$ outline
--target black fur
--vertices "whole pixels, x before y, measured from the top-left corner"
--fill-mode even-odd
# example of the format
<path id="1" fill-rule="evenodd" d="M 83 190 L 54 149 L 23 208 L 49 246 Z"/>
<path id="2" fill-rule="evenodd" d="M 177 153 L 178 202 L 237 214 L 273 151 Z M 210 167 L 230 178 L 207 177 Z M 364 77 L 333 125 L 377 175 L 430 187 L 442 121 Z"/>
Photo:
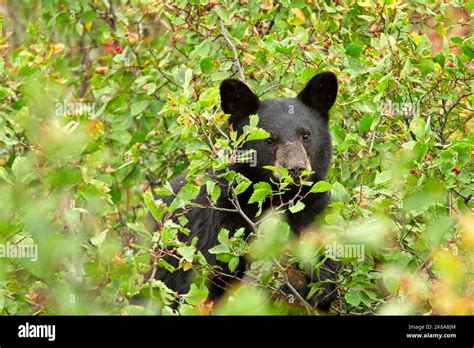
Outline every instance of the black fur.
<path id="1" fill-rule="evenodd" d="M 328 112 L 335 101 L 337 90 L 337 80 L 334 74 L 326 72 L 315 76 L 296 98 L 269 99 L 261 101 L 244 83 L 230 78 L 222 82 L 220 90 L 222 107 L 225 112 L 230 114 L 230 121 L 234 129 L 240 132 L 249 121 L 249 114 L 259 114 L 259 126 L 271 134 L 272 142 L 264 141 L 247 142 L 246 147 L 257 151 L 257 167 L 252 167 L 245 163 L 237 163 L 233 169 L 241 173 L 254 182 L 270 180 L 271 171 L 262 168 L 267 165 L 275 165 L 278 148 L 301 143 L 299 148 L 304 150 L 314 173 L 311 179 L 316 182 L 325 178 L 330 165 L 332 152 L 330 135 L 328 127 Z M 222 228 L 234 231 L 241 227 L 250 228 L 247 222 L 239 214 L 211 209 L 195 209 L 189 211 L 186 216 L 189 222 L 186 227 L 192 232 L 188 237 L 182 236 L 186 242 L 197 236 L 199 240 L 196 246 L 204 255 L 210 264 L 219 264 L 214 255 L 210 254 L 208 250 L 218 244 L 217 235 Z M 304 201 L 305 209 L 295 214 L 288 214 L 287 220 L 293 232 L 297 234 L 313 222 L 316 216 L 321 213 L 330 201 L 329 194 L 309 194 Z M 193 278 L 193 271 L 178 270 L 172 273 L 160 268 L 155 277 L 164 281 L 167 286 L 181 294 L 187 293 Z M 320 309 L 327 310 L 334 297 L 334 284 L 323 284 L 324 295 L 315 296 L 311 301 Z M 239 195 L 239 203 L 248 217 L 255 217 L 257 204 L 247 204 L 252 190 Z M 217 278 L 212 280 L 210 291 L 210 299 L 217 299 L 223 292 L 226 284 L 230 279 Z M 324 265 L 329 271 L 324 269 L 320 271 L 321 280 L 333 279 L 337 264 L 331 260 Z M 234 208 L 229 200 L 230 196 L 229 190 L 224 186 L 217 205 L 222 208 Z M 176 193 L 186 183 L 184 173 L 170 182 Z M 208 205 L 207 195 L 204 186 L 195 201 L 204 205 Z M 243 257 L 234 275 L 241 276 L 245 270 L 245 260 Z M 160 197 L 168 205 L 172 197 Z M 296 194 L 290 191 L 285 198 L 290 199 Z M 177 265 L 177 260 L 169 257 L 168 262 Z M 307 295 L 309 287 L 301 290 L 303 296 Z M 289 163 L 292 158 L 284 158 L 282 164 Z M 229 272 L 225 265 L 221 265 L 225 273 Z M 268 203 L 264 208 L 271 208 Z M 157 228 L 156 223 L 152 228 Z"/>

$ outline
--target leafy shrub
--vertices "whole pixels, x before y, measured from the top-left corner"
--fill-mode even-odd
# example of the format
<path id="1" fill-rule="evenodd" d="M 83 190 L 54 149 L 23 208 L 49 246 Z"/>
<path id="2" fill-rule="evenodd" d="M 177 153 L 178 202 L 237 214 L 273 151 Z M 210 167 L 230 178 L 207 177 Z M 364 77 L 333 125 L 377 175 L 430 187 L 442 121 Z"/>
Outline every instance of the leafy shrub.
<path id="1" fill-rule="evenodd" d="M 83 1 L 55 0 L 15 4 L 0 21 L 5 32 L 0 41 L 0 125 L 1 163 L 0 242 L 5 253 L 7 245 L 38 247 L 38 260 L 18 257 L 0 257 L 0 313 L 5 314 L 109 314 L 174 313 L 168 305 L 179 300 L 179 313 L 282 314 L 291 312 L 281 299 L 268 301 L 268 294 L 286 280 L 278 257 L 283 254 L 294 263 L 313 260 L 329 245 L 364 245 L 364 259 L 346 258 L 338 282 L 338 300 L 331 309 L 342 314 L 354 313 L 472 314 L 474 310 L 473 287 L 474 236 L 472 212 L 472 93 L 474 44 L 472 36 L 448 36 L 451 28 L 468 27 L 473 2 L 451 1 L 370 2 L 240 1 Z M 237 288 L 223 305 L 212 308 L 203 279 L 212 270 L 195 246 L 181 244 L 176 233 L 186 233 L 184 218 L 173 224 L 169 216 L 179 207 L 188 207 L 203 184 L 214 201 L 220 195 L 216 172 L 234 184 L 234 191 L 253 190 L 253 205 L 277 194 L 264 183 L 253 183 L 228 168 L 230 162 L 246 137 L 265 138 L 255 119 L 244 138 L 238 139 L 226 125 L 226 117 L 219 108 L 218 84 L 228 76 L 242 77 L 262 98 L 293 96 L 317 71 L 336 71 L 341 89 L 330 119 L 335 154 L 327 182 L 316 184 L 315 190 L 331 190 L 333 202 L 318 223 L 300 240 L 291 240 L 286 223 L 271 215 L 255 227 L 255 242 L 242 239 L 243 231 L 221 231 L 214 253 L 235 269 L 239 255 L 249 252 L 255 258 L 249 271 L 256 280 Z M 195 268 L 198 276 L 189 293 L 181 298 L 149 276 L 157 265 L 171 269 L 156 246 L 176 248 L 183 268 Z M 188 169 L 187 186 L 178 193 L 171 192 L 166 180 Z M 434 55 L 425 29 L 429 23 L 443 40 L 442 51 Z M 158 193 L 177 196 L 169 208 L 152 198 L 149 180 L 159 186 Z M 148 233 L 142 222 L 148 209 L 162 223 L 158 232 Z M 132 297 L 148 293 L 150 300 L 145 306 L 133 304 Z M 281 207 L 293 211 L 305 208 L 295 201 Z M 450 19 L 453 9 L 464 14 L 460 22 Z M 289 179 L 283 172 L 283 188 Z M 319 291 L 317 282 L 311 292 Z"/>

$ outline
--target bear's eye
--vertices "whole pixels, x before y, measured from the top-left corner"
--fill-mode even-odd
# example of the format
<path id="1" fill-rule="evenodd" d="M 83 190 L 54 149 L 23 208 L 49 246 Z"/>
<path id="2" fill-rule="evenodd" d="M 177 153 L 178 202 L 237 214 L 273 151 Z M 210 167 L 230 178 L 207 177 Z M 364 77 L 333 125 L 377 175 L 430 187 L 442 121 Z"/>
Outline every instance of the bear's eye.
<path id="1" fill-rule="evenodd" d="M 275 144 L 276 141 L 274 137 L 272 136 L 270 136 L 270 137 L 266 139 L 266 143 L 269 145 L 271 145 Z"/>
<path id="2" fill-rule="evenodd" d="M 310 138 L 310 132 L 306 131 L 307 132 L 304 132 L 302 137 L 304 141 L 308 141 Z"/>

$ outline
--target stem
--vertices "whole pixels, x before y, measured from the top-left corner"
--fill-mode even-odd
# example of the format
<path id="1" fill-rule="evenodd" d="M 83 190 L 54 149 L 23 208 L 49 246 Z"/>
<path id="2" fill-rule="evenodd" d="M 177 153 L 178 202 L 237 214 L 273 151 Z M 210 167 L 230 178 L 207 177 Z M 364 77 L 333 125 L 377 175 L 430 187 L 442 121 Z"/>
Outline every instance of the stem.
<path id="1" fill-rule="evenodd" d="M 238 55 L 235 45 L 232 42 L 226 32 L 223 21 L 221 19 L 219 23 L 220 25 L 221 33 L 232 51 L 234 56 L 234 62 L 237 67 L 242 81 L 245 82 L 245 78 L 244 74 Z"/>

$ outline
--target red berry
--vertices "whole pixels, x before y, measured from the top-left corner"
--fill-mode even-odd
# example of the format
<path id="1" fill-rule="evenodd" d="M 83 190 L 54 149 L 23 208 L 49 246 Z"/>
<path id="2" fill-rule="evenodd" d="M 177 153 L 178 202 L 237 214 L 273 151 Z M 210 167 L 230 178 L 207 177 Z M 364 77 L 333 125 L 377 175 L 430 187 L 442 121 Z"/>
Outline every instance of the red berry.
<path id="1" fill-rule="evenodd" d="M 114 47 L 116 52 L 119 54 L 121 54 L 123 51 L 122 47 L 118 45 L 115 45 Z"/>
<path id="2" fill-rule="evenodd" d="M 211 0 L 210 5 L 212 8 L 216 6 L 217 6 L 218 2 L 216 1 L 212 1 Z"/>
<path id="3" fill-rule="evenodd" d="M 418 171 L 415 169 L 411 169 L 410 173 L 414 175 L 418 175 Z"/>
<path id="4" fill-rule="evenodd" d="M 454 167 L 453 170 L 457 175 L 460 174 L 461 170 L 457 167 Z"/>
<path id="5" fill-rule="evenodd" d="M 213 147 L 214 153 L 216 153 L 217 154 L 219 150 L 220 149 L 216 146 Z"/>

